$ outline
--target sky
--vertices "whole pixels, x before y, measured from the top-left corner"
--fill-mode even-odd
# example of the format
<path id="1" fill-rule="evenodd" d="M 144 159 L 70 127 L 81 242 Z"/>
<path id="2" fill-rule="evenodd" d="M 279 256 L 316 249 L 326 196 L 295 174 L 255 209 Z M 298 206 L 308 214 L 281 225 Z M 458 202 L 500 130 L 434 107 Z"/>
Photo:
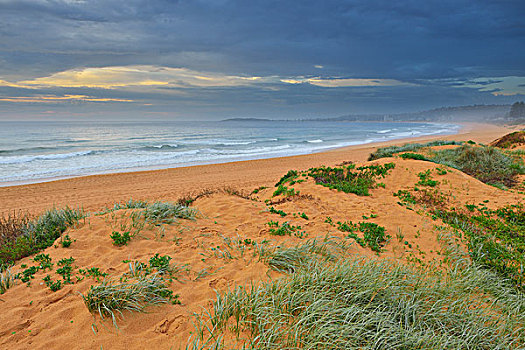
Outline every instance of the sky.
<path id="1" fill-rule="evenodd" d="M 484 104 L 508 104 L 525 99 L 525 0 L 474 1 L 454 0 L 396 1 L 357 0 L 353 1 L 311 0 L 235 0 L 0 0 L 0 120 L 11 120 L 69 118 L 82 120 L 115 118 L 136 119 L 210 120 L 239 117 L 286 119 L 336 116 L 350 114 L 383 114 L 418 111 L 445 106 Z"/>

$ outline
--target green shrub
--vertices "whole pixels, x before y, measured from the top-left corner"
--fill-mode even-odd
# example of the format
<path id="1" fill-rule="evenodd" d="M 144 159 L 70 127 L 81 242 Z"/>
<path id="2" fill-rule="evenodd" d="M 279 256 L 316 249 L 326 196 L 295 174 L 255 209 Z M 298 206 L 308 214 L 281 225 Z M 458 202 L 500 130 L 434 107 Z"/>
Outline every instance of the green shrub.
<path id="1" fill-rule="evenodd" d="M 293 188 L 289 188 L 281 184 L 279 184 L 274 192 L 272 196 L 274 197 L 282 194 L 283 195 L 286 197 L 292 197 L 298 194 L 300 192 L 295 192 L 295 189 Z"/>
<path id="2" fill-rule="evenodd" d="M 416 153 L 402 153 L 404 154 L 400 154 L 400 157 L 404 159 L 409 159 L 426 161 L 428 160 L 424 155 Z"/>
<path id="3" fill-rule="evenodd" d="M 285 212 L 281 210 L 277 210 L 272 206 L 269 207 L 269 212 L 271 213 L 281 215 L 279 216 L 283 217 L 287 216 L 287 212 L 286 214 Z"/>
<path id="4" fill-rule="evenodd" d="M 61 241 L 61 243 L 62 247 L 66 248 L 70 247 L 71 243 L 72 245 L 71 237 L 70 239 L 69 235 L 65 235 Z"/>
<path id="5" fill-rule="evenodd" d="M 374 223 L 368 222 L 361 222 L 357 225 L 359 225 L 359 229 L 364 235 L 364 241 L 368 247 L 370 247 L 374 251 L 380 253 L 382 247 L 386 242 L 386 240 L 391 237 L 385 234 L 385 228 Z"/>
<path id="6" fill-rule="evenodd" d="M 131 238 L 130 236 L 130 232 L 128 231 L 121 233 L 117 231 L 113 231 L 110 237 L 113 241 L 113 244 L 117 246 L 120 246 L 127 245 Z"/>
<path id="7" fill-rule="evenodd" d="M 86 216 L 82 210 L 71 209 L 67 207 L 63 209 L 53 209 L 46 212 L 39 217 L 33 220 L 27 220 L 27 217 L 9 217 L 0 219 L 0 232 L 4 228 L 8 227 L 8 233 L 1 237 L 2 241 L 0 245 L 0 266 L 4 266 L 9 265 L 22 258 L 38 252 L 50 246 L 70 227 L 74 225 Z"/>
<path id="8" fill-rule="evenodd" d="M 426 171 L 418 173 L 418 176 L 420 180 L 415 184 L 418 185 L 431 187 L 434 187 L 438 185 L 439 183 L 438 181 L 434 180 L 433 181 L 431 177 L 431 173 L 430 169 Z"/>

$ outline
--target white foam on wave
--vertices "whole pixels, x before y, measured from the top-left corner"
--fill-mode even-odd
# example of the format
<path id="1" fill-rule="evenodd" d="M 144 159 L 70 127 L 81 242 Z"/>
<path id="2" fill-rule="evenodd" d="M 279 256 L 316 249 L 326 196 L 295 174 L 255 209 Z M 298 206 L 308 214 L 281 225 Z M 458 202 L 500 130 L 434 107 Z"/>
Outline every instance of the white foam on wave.
<path id="1" fill-rule="evenodd" d="M 305 142 L 312 143 L 321 143 L 324 141 L 320 139 L 315 139 L 313 140 L 308 140 Z"/>
<path id="2" fill-rule="evenodd" d="M 179 147 L 178 144 L 163 144 L 161 145 L 156 145 L 150 146 L 157 149 L 175 148 L 177 148 Z M 148 145 L 146 148 L 149 147 Z"/>
<path id="3" fill-rule="evenodd" d="M 238 140 L 218 139 L 212 139 L 208 140 L 185 140 L 177 141 L 183 144 L 204 145 L 222 145 L 226 146 L 245 145 L 256 143 L 258 141 L 252 140 Z"/>
<path id="4" fill-rule="evenodd" d="M 86 155 L 92 154 L 95 152 L 90 150 L 91 151 L 83 151 L 67 153 L 53 154 L 34 155 L 20 156 L 14 156 L 0 157 L 0 164 L 15 164 L 32 162 L 38 160 L 52 160 L 65 159 L 75 157 L 85 156 Z"/>

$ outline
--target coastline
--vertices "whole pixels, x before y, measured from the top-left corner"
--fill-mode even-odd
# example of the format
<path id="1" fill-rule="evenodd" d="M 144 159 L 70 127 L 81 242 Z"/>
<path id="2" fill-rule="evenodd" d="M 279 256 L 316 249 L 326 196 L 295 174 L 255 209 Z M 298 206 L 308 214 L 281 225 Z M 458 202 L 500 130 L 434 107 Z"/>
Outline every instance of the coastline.
<path id="1" fill-rule="evenodd" d="M 82 207 L 88 210 L 96 209 L 133 198 L 153 200 L 160 199 L 174 200 L 182 194 L 205 188 L 215 188 L 227 186 L 244 189 L 251 189 L 264 185 L 270 185 L 284 173 L 291 169 L 303 169 L 315 166 L 326 165 L 330 166 L 345 161 L 363 162 L 375 148 L 398 144 L 417 142 L 425 142 L 438 139 L 467 141 L 471 139 L 481 143 L 487 143 L 515 129 L 516 128 L 476 123 L 454 123 L 463 126 L 456 134 L 442 135 L 431 135 L 348 146 L 302 155 L 225 162 L 221 163 L 175 167 L 155 170 L 144 170 L 55 179 L 44 182 L 0 187 L 0 212 L 7 212 L 15 210 L 26 210 L 32 213 L 38 213 L 54 206 L 59 207 L 67 205 L 73 207 Z"/>

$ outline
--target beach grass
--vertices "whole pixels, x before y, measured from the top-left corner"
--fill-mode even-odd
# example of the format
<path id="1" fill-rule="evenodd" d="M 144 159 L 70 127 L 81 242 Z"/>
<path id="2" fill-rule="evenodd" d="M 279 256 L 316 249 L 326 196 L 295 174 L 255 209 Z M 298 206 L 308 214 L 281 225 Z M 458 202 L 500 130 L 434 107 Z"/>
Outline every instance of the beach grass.
<path id="1" fill-rule="evenodd" d="M 463 269 L 453 266 L 444 271 L 412 267 L 386 260 L 364 258 L 326 259 L 301 246 L 286 252 L 287 258 L 280 270 L 290 272 L 286 277 L 257 285 L 237 288 L 224 294 L 218 294 L 212 308 L 197 317 L 195 322 L 197 330 L 186 349 L 420 349 L 516 349 L 524 345 L 525 335 L 524 296 L 492 273 L 471 265 Z"/>
<path id="2" fill-rule="evenodd" d="M 98 285 L 91 287 L 86 295 L 82 295 L 85 305 L 91 313 L 97 313 L 102 319 L 110 317 L 115 327 L 118 328 L 117 323 L 118 318 L 123 318 L 123 311 L 138 312 L 143 311 L 145 307 L 149 305 L 160 304 L 169 302 L 173 293 L 167 286 L 166 281 L 158 274 L 154 274 L 147 276 L 141 276 L 137 279 L 124 282 L 117 280 L 107 279 Z"/>
<path id="3" fill-rule="evenodd" d="M 194 220 L 197 215 L 197 210 L 190 208 L 186 206 L 175 203 L 165 202 L 155 202 L 148 205 L 144 208 L 143 216 L 147 223 L 157 225 L 165 223 L 172 223 L 175 219 L 179 218 L 183 219 Z"/>
<path id="4" fill-rule="evenodd" d="M 38 252 L 50 246 L 70 227 L 76 224 L 86 216 L 83 210 L 66 207 L 62 209 L 54 208 L 45 212 L 44 214 L 34 219 L 24 214 L 16 214 L 5 216 L 0 219 L 0 231 L 2 235 L 0 245 L 0 266 L 8 266 L 22 258 Z"/>

